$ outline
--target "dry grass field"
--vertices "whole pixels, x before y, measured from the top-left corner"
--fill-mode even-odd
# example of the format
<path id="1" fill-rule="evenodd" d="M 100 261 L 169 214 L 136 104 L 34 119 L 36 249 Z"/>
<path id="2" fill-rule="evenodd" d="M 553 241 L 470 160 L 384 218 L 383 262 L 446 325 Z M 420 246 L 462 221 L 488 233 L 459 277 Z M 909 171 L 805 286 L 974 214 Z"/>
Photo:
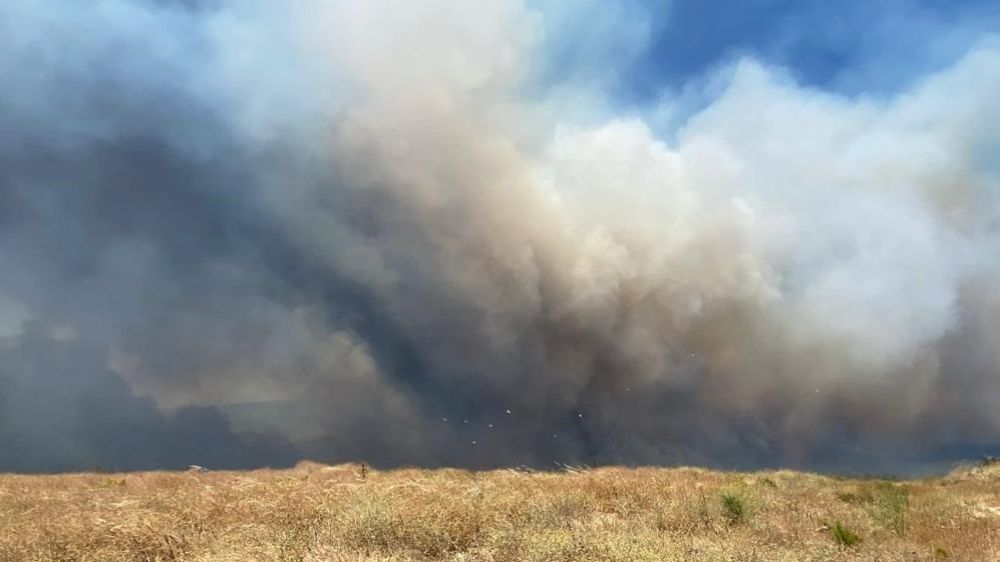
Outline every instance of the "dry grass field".
<path id="1" fill-rule="evenodd" d="M 427 470 L 370 471 L 358 465 L 326 466 L 304 462 L 294 469 L 245 472 L 211 472 L 0 476 L 0 562 L 287 561 L 393 561 L 416 560 L 487 561 L 825 561 L 829 560 L 902 561 L 1000 561 L 1000 466 L 965 468 L 942 478 L 900 481 L 837 478 L 790 471 L 727 473 L 687 468 L 565 470 L 560 472 Z"/>

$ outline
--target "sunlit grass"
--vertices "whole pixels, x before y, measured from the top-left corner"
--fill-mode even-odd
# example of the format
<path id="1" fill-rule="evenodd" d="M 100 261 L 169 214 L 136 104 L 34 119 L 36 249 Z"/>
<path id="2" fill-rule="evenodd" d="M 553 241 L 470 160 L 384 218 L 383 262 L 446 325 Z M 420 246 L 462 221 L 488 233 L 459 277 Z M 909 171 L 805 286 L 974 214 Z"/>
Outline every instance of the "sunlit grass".
<path id="1" fill-rule="evenodd" d="M 888 562 L 910 560 L 1000 560 L 1000 466 L 970 468 L 943 478 L 900 482 L 857 480 L 786 471 L 759 473 L 724 473 L 691 468 L 563 470 L 557 472 L 432 470 L 379 471 L 358 465 L 326 466 L 307 462 L 291 470 L 239 472 L 99 474 L 51 476 L 0 475 L 0 562 L 112 562 L 377 561 L 438 560 L 463 561 L 646 561 L 770 560 L 779 561 L 861 559 Z"/>

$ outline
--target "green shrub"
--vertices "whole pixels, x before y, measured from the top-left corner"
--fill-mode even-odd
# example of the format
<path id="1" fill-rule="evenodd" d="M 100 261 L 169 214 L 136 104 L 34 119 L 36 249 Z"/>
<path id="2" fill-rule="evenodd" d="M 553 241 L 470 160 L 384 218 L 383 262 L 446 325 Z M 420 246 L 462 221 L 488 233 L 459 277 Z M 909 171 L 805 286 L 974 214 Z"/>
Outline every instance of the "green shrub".
<path id="1" fill-rule="evenodd" d="M 842 491 L 835 494 L 840 501 L 853 505 L 864 506 L 873 519 L 883 526 L 899 535 L 905 534 L 908 529 L 909 491 L 906 487 L 888 482 L 877 482 L 863 486 L 857 492 Z"/>
<path id="2" fill-rule="evenodd" d="M 734 493 L 723 493 L 720 497 L 723 515 L 731 525 L 739 524 L 744 521 L 747 515 L 747 510 L 744 498 L 738 494 Z"/>
<path id="3" fill-rule="evenodd" d="M 837 492 L 836 497 L 841 501 L 853 505 L 860 505 L 873 503 L 874 499 L 869 493 L 841 492 Z"/>
<path id="4" fill-rule="evenodd" d="M 877 488 L 872 512 L 874 518 L 884 526 L 899 535 L 905 534 L 908 528 L 909 491 L 904 487 L 887 484 L 883 484 Z"/>
<path id="5" fill-rule="evenodd" d="M 836 543 L 842 546 L 850 547 L 854 547 L 860 544 L 863 540 L 861 537 L 849 529 L 845 527 L 838 520 L 831 529 L 831 533 Z"/>

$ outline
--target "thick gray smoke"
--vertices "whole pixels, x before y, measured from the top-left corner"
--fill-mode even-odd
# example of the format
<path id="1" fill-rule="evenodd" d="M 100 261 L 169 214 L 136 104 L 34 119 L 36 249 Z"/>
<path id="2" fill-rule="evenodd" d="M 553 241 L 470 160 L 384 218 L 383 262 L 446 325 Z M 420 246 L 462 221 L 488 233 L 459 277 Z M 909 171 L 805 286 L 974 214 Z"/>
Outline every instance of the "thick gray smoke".
<path id="1" fill-rule="evenodd" d="M 696 463 L 731 466 L 783 465 L 859 469 L 913 464 L 1000 444 L 1000 114 L 1000 45 L 988 38 L 952 67 L 891 98 L 847 98 L 803 89 L 775 70 L 746 59 L 723 72 L 723 92 L 662 142 L 639 117 L 608 117 L 596 86 L 573 97 L 565 87 L 538 96 L 536 59 L 551 27 L 518 0 L 231 2 L 12 0 L 0 6 L 0 75 L 11 77 L 0 91 L 0 265 L 0 314 L 34 319 L 0 342 L 0 469 L 284 464 L 305 457 L 396 464 L 487 466 L 561 462 Z"/>

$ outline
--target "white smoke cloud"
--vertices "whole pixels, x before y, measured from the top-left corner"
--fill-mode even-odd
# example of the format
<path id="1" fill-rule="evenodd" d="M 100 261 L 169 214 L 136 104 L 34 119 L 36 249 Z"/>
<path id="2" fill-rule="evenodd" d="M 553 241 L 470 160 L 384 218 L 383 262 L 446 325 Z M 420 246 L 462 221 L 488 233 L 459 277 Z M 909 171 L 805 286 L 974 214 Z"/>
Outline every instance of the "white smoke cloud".
<path id="1" fill-rule="evenodd" d="M 847 97 L 801 87 L 783 72 L 746 58 L 721 73 L 718 96 L 693 113 L 686 99 L 658 111 L 680 124 L 674 131 L 620 109 L 592 80 L 576 106 L 557 85 L 540 94 L 538 64 L 558 22 L 516 0 L 406 2 L 399 0 L 221 4 L 195 8 L 110 0 L 69 10 L 67 2 L 49 0 L 35 11 L 22 2 L 0 8 L 10 54 L 3 69 L 50 68 L 0 95 L 7 172 L 0 172 L 0 198 L 22 218 L 0 213 L 0 256 L 19 267 L 0 289 L 50 322 L 66 323 L 112 351 L 116 372 L 164 406 L 218 406 L 241 428 L 286 436 L 307 454 L 397 462 L 491 464 L 590 459 L 618 462 L 821 463 L 837 452 L 891 446 L 898 455 L 929 455 L 944 447 L 998 442 L 999 359 L 990 343 L 999 335 L 998 181 L 1000 46 L 987 39 L 954 66 L 893 97 Z M 34 48 L 56 34 L 80 43 L 70 57 L 42 56 Z M 264 400 L 293 406 L 249 414 L 237 404 Z M 623 44 L 625 59 L 646 41 L 641 28 Z M 58 88 L 68 83 L 82 93 L 68 106 Z M 441 419 L 471 420 L 456 428 Z"/>

